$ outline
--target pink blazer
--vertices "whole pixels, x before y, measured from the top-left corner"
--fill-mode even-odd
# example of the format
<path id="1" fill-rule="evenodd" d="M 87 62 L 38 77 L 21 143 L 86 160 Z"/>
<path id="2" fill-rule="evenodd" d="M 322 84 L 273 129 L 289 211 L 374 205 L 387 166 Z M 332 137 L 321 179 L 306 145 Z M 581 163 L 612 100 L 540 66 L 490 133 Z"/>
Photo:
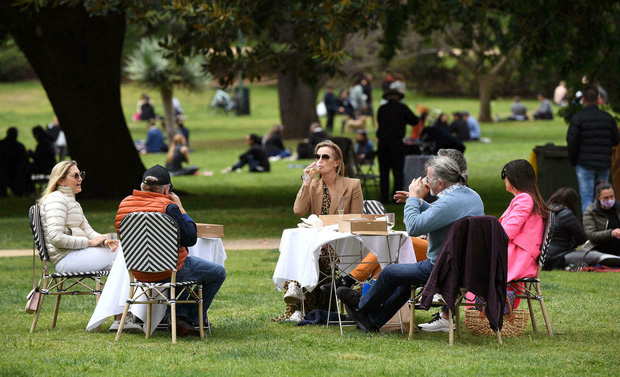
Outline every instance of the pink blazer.
<path id="1" fill-rule="evenodd" d="M 508 281 L 526 277 L 535 277 L 537 273 L 537 259 L 540 253 L 540 247 L 544 231 L 544 222 L 541 216 L 532 212 L 534 205 L 532 197 L 526 193 L 519 193 L 511 202 L 508 208 L 500 218 L 499 220 L 503 227 L 509 238 L 508 251 Z"/>

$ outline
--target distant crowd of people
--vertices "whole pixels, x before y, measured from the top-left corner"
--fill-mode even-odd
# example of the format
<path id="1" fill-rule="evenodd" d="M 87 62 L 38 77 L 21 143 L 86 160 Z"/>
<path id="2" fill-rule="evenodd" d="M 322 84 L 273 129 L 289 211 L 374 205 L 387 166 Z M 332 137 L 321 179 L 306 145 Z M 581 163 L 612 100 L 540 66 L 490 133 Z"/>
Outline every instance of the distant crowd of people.
<path id="1" fill-rule="evenodd" d="M 69 152 L 65 135 L 61 128 L 57 116 L 44 128 L 39 125 L 32 128 L 32 135 L 37 144 L 34 150 L 26 149 L 24 145 L 18 141 L 19 134 L 17 128 L 11 127 L 7 130 L 5 139 L 0 140 L 0 197 L 7 197 L 9 188 L 14 196 L 33 196 L 35 191 L 34 181 L 46 180 L 55 164 L 65 159 Z"/>

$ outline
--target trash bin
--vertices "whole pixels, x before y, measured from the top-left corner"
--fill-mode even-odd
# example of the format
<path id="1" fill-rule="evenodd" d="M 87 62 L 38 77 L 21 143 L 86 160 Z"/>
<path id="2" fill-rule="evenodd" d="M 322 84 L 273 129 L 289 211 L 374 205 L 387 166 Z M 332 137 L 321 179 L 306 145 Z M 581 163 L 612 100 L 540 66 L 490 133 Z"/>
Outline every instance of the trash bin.
<path id="1" fill-rule="evenodd" d="M 235 93 L 235 97 L 237 104 L 236 115 L 250 115 L 249 94 L 249 88 L 245 87 L 241 88 L 237 87 Z"/>
<path id="2" fill-rule="evenodd" d="M 552 143 L 549 143 L 543 146 L 536 146 L 533 151 L 536 155 L 536 162 L 538 186 L 542 196 L 545 201 L 556 191 L 560 188 L 565 187 L 570 187 L 579 192 L 578 187 L 578 183 L 575 171 L 569 160 L 567 146 L 557 146 Z"/>

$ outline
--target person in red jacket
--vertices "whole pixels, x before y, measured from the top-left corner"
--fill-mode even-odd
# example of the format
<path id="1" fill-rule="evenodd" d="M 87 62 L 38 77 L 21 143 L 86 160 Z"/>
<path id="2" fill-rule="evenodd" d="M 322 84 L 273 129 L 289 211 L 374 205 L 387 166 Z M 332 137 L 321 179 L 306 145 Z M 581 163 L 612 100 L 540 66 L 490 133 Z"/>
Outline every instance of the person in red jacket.
<path id="1" fill-rule="evenodd" d="M 171 183 L 169 172 L 160 165 L 155 165 L 145 172 L 142 179 L 140 190 L 134 190 L 132 195 L 125 198 L 120 204 L 115 220 L 117 232 L 122 220 L 127 214 L 140 211 L 158 212 L 165 213 L 172 217 L 179 227 L 180 241 L 178 264 L 177 281 L 197 280 L 203 285 L 203 318 L 207 318 L 206 313 L 214 298 L 224 281 L 226 276 L 225 268 L 219 264 L 188 255 L 187 247 L 192 246 L 197 242 L 197 236 L 196 225 L 186 212 L 178 196 L 171 191 L 173 187 Z M 177 327 L 178 335 L 199 335 L 195 328 L 199 317 L 196 304 L 177 304 Z M 142 273 L 135 271 L 134 276 L 141 281 L 164 281 L 169 279 L 172 273 L 171 271 L 159 273 Z"/>

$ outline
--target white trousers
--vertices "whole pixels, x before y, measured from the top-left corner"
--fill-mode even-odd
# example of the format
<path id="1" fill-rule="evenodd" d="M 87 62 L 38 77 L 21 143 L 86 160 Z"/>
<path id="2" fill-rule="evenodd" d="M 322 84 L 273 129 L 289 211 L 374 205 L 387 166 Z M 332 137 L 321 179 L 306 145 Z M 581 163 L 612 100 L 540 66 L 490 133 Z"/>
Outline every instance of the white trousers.
<path id="1" fill-rule="evenodd" d="M 88 247 L 86 248 L 73 251 L 59 261 L 55 266 L 57 273 L 77 272 L 83 272 L 103 270 L 110 270 L 117 254 L 116 252 L 111 252 L 107 247 Z"/>

